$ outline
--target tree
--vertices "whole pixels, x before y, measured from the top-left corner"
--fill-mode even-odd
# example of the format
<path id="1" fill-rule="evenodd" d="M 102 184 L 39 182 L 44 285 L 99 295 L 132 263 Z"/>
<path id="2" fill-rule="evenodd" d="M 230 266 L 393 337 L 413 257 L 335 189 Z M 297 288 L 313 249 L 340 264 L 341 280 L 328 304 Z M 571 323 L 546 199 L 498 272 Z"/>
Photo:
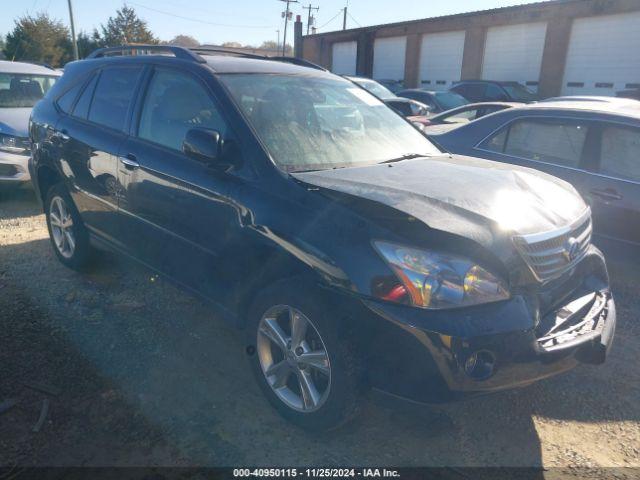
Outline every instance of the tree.
<path id="1" fill-rule="evenodd" d="M 61 66 L 72 59 L 72 49 L 69 31 L 61 21 L 52 19 L 45 13 L 40 13 L 35 16 L 27 15 L 16 20 L 13 31 L 7 34 L 4 53 L 8 60 L 24 60 L 41 63 L 45 63 L 55 67 Z"/>
<path id="2" fill-rule="evenodd" d="M 280 51 L 281 53 L 282 45 L 278 45 L 277 42 L 273 41 L 269 40 L 271 41 L 265 41 L 261 44 L 259 48 L 265 50 Z M 291 44 L 287 44 L 285 48 L 285 54 L 287 55 L 291 55 L 293 51 Z"/>
<path id="3" fill-rule="evenodd" d="M 100 40 L 103 46 L 115 46 L 127 44 L 157 44 L 158 40 L 154 36 L 147 26 L 147 22 L 139 18 L 133 8 L 125 6 L 116 11 L 116 17 L 110 17 L 107 22 L 107 25 L 101 25 L 102 34 Z"/>
<path id="4" fill-rule="evenodd" d="M 242 44 L 238 42 L 233 41 L 231 42 L 224 42 L 222 45 L 222 47 L 229 48 L 242 48 L 243 46 Z"/>
<path id="5" fill-rule="evenodd" d="M 196 39 L 191 36 L 187 35 L 178 35 L 166 43 L 170 45 L 175 45 L 189 48 L 190 47 L 197 47 L 201 45 Z"/>
<path id="6" fill-rule="evenodd" d="M 77 41 L 79 56 L 80 58 L 84 58 L 94 51 L 102 46 L 102 44 L 99 33 L 95 28 L 93 32 L 90 36 L 87 32 L 80 32 L 77 37 Z"/>
<path id="7" fill-rule="evenodd" d="M 5 58 L 4 54 L 5 44 L 4 36 L 0 36 L 0 60 L 4 59 Z"/>

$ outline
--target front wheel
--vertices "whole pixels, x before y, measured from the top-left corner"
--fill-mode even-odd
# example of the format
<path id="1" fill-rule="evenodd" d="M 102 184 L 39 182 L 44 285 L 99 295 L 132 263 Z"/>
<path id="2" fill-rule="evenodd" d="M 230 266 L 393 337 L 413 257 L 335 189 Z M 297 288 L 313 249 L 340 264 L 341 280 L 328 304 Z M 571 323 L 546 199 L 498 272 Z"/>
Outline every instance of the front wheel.
<path id="1" fill-rule="evenodd" d="M 359 364 L 349 341 L 341 332 L 339 314 L 330 314 L 330 309 L 319 291 L 301 287 L 304 283 L 292 281 L 279 283 L 259 294 L 250 311 L 250 324 L 248 330 L 248 347 L 254 372 L 263 391 L 273 406 L 288 420 L 304 428 L 319 430 L 334 428 L 344 423 L 355 415 L 359 402 L 359 394 L 362 386 Z"/>
<path id="2" fill-rule="evenodd" d="M 77 270 L 83 270 L 88 266 L 92 252 L 88 233 L 77 210 L 63 184 L 54 185 L 49 191 L 45 203 L 45 214 L 51 242 L 55 253 L 58 258 L 65 266 Z"/>

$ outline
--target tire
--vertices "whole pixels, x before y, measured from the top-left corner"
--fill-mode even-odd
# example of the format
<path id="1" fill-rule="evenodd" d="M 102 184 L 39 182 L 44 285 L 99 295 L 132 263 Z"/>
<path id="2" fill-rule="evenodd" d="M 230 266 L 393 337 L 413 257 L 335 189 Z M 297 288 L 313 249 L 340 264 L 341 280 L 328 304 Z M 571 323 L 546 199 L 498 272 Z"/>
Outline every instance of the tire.
<path id="1" fill-rule="evenodd" d="M 310 430 L 327 430 L 339 427 L 354 417 L 358 412 L 363 384 L 361 363 L 350 341 L 339 312 L 332 310 L 325 293 L 312 282 L 301 278 L 296 278 L 279 282 L 260 292 L 249 309 L 247 329 L 247 349 L 254 374 L 264 394 L 275 409 L 286 419 L 302 428 Z M 304 341 L 300 342 L 293 338 L 291 324 L 292 316 L 298 326 L 301 321 L 307 325 Z M 272 329 L 273 321 L 279 326 L 284 342 L 273 341 L 280 336 Z M 303 394 L 302 383 L 307 384 L 307 396 Z M 291 343 L 287 348 L 282 348 L 281 343 Z M 313 394 L 309 384 L 315 387 L 316 395 Z M 317 353 L 323 350 L 326 354 L 325 358 Z M 281 373 L 289 368 L 289 373 Z"/>
<path id="2" fill-rule="evenodd" d="M 47 193 L 45 203 L 45 212 L 47 225 L 52 246 L 55 254 L 60 262 L 69 268 L 79 271 L 86 271 L 90 267 L 93 251 L 89 239 L 89 234 L 68 192 L 63 184 L 59 183 L 51 187 Z"/>

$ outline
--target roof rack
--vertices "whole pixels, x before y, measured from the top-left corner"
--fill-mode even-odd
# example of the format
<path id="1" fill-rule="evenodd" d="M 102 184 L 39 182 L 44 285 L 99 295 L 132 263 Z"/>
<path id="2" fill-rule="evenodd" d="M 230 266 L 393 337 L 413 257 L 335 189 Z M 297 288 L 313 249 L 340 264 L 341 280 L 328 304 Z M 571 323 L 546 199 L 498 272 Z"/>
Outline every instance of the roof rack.
<path id="1" fill-rule="evenodd" d="M 307 60 L 295 57 L 277 56 L 270 57 L 268 56 L 263 59 L 278 61 L 295 64 L 296 65 L 303 66 L 323 71 L 327 71 L 327 69 L 321 66 Z"/>
<path id="2" fill-rule="evenodd" d="M 101 58 L 109 56 L 114 56 L 135 55 L 139 52 L 166 53 L 171 53 L 177 58 L 194 61 L 201 63 L 206 63 L 206 61 L 199 53 L 208 54 L 215 53 L 220 54 L 235 55 L 247 58 L 265 60 L 284 62 L 315 69 L 324 71 L 328 71 L 325 68 L 312 62 L 300 58 L 283 56 L 268 56 L 235 50 L 222 48 L 210 47 L 200 47 L 188 48 L 170 45 L 148 45 L 141 44 L 137 45 L 127 45 L 123 46 L 102 48 L 94 51 L 87 57 L 88 59 Z"/>
<path id="3" fill-rule="evenodd" d="M 256 54 L 229 49 L 224 48 L 210 47 L 190 47 L 189 50 L 194 52 L 211 53 L 218 53 L 223 54 L 236 55 L 248 58 L 258 59 L 262 59 L 266 58 L 265 56 Z"/>
<path id="4" fill-rule="evenodd" d="M 114 56 L 135 55 L 139 52 L 146 52 L 161 53 L 166 52 L 171 53 L 177 58 L 194 61 L 200 63 L 204 63 L 207 61 L 199 55 L 183 47 L 168 45 L 148 45 L 140 44 L 138 45 L 127 45 L 123 46 L 102 48 L 94 51 L 87 57 L 88 59 L 99 58 L 110 56 Z"/>

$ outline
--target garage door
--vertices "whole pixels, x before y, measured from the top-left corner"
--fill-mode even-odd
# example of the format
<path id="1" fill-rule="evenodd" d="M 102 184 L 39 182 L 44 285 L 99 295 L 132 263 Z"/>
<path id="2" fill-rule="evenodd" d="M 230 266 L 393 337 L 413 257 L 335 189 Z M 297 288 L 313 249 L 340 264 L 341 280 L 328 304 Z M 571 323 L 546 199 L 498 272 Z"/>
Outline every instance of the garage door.
<path id="1" fill-rule="evenodd" d="M 332 72 L 341 75 L 356 75 L 357 49 L 357 41 L 352 41 L 350 42 L 342 42 L 334 43 L 332 47 Z"/>
<path id="2" fill-rule="evenodd" d="M 454 83 L 461 79 L 461 73 L 463 57 L 465 36 L 465 31 L 454 31 L 450 32 L 431 34 L 425 34 L 422 39 L 420 59 L 420 83 L 423 88 L 435 90 L 446 90 Z"/>
<path id="3" fill-rule="evenodd" d="M 373 78 L 377 80 L 388 80 L 396 82 L 404 82 L 405 59 L 406 45 L 406 37 L 399 37 L 381 38 L 375 39 L 374 46 Z"/>
<path id="4" fill-rule="evenodd" d="M 563 95 L 613 95 L 616 91 L 639 86 L 640 80 L 640 12 L 634 13 L 577 19 L 573 22 L 568 51 L 563 84 Z"/>
<path id="5" fill-rule="evenodd" d="M 540 22 L 488 28 L 487 32 L 482 74 L 485 80 L 517 81 L 526 85 L 533 90 L 537 90 L 546 35 L 546 22 Z"/>

